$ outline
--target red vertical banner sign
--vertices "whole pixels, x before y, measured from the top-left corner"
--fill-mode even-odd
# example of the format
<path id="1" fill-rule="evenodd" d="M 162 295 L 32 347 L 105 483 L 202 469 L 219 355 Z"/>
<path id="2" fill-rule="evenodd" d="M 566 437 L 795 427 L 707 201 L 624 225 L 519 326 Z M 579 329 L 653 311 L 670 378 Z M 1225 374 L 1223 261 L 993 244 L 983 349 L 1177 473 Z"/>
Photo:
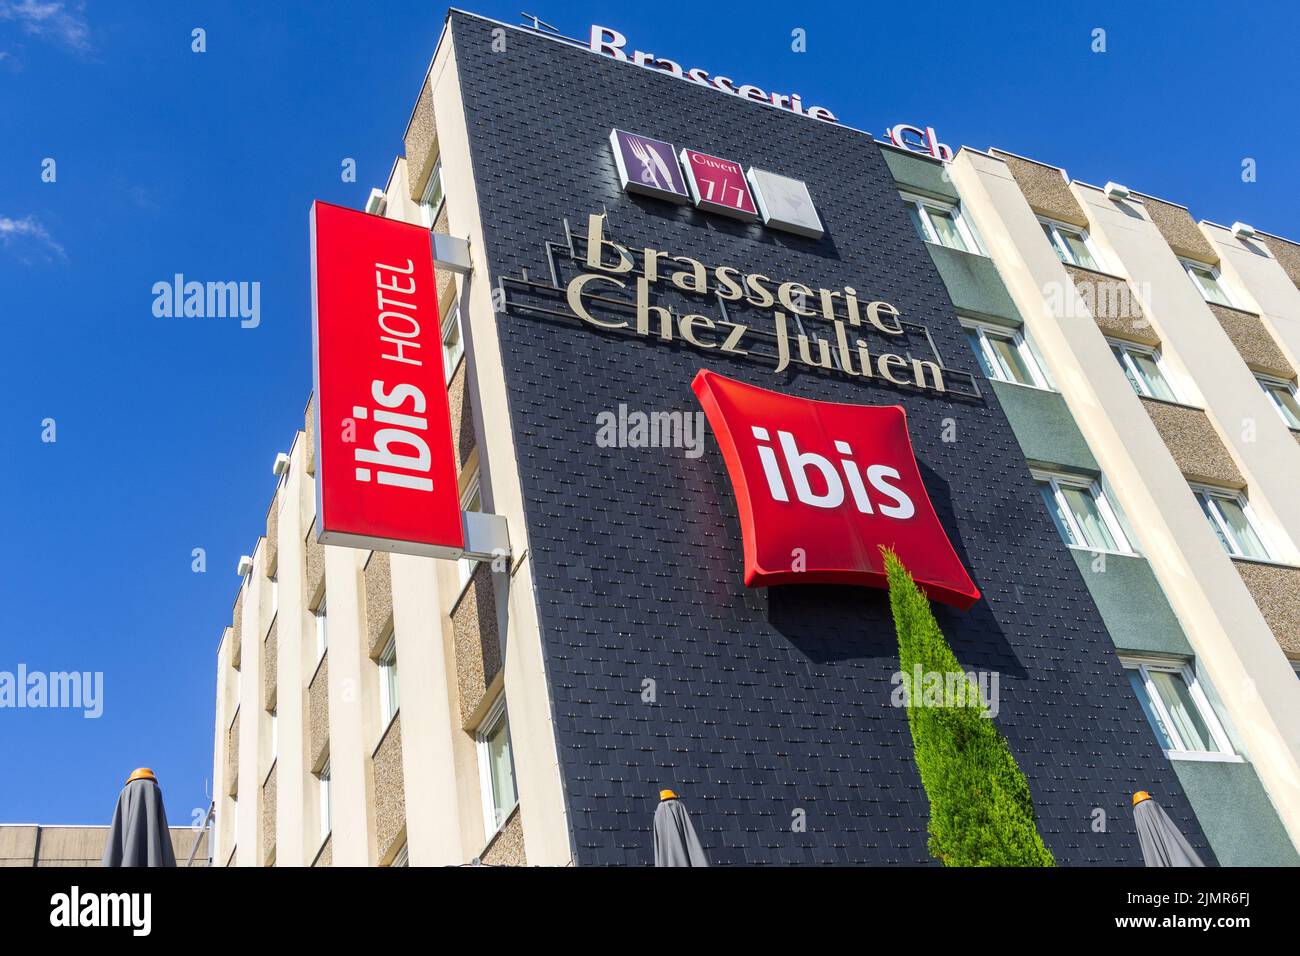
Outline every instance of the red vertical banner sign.
<path id="1" fill-rule="evenodd" d="M 322 543 L 437 557 L 455 557 L 465 548 L 443 359 L 436 283 L 428 229 L 316 201 L 311 210 L 313 340 L 318 538 Z"/>

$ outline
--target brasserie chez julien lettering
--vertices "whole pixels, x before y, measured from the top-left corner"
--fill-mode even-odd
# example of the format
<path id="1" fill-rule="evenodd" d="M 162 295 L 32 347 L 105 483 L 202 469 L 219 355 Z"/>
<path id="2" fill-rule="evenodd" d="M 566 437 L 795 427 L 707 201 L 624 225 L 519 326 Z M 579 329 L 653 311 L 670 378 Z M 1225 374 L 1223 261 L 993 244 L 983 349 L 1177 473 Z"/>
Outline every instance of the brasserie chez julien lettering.
<path id="1" fill-rule="evenodd" d="M 863 333 L 900 341 L 908 335 L 908 325 L 897 306 L 862 296 L 852 287 L 828 289 L 741 270 L 729 265 L 708 266 L 699 260 L 649 247 L 633 250 L 605 236 L 606 216 L 590 214 L 585 237 L 571 236 L 574 257 L 586 270 L 573 277 L 564 288 L 571 315 L 594 328 L 629 332 L 667 342 L 679 340 L 694 348 L 761 357 L 781 373 L 794 363 L 855 378 L 878 378 L 895 385 L 947 392 L 942 363 L 887 351 L 875 351 Z M 653 298 L 666 292 L 713 298 L 717 308 L 713 316 L 651 303 Z M 771 312 L 770 329 L 739 320 L 742 311 Z M 805 318 L 821 324 L 827 338 L 804 324 Z M 633 319 L 610 313 L 617 309 L 632 309 Z"/>

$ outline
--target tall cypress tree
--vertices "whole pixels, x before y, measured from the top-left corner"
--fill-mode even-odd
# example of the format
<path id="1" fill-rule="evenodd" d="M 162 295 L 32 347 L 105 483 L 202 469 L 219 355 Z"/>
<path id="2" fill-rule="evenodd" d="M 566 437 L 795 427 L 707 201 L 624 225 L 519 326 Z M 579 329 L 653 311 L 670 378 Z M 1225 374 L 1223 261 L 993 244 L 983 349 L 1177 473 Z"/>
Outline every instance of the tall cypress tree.
<path id="1" fill-rule="evenodd" d="M 899 644 L 900 668 L 909 687 L 907 713 L 917 766 L 930 803 L 929 852 L 946 866 L 1054 866 L 1054 860 L 1036 830 L 1036 818 L 1029 786 L 1005 740 L 985 712 L 987 702 L 981 701 L 977 686 L 969 680 L 943 636 L 927 600 L 894 552 L 882 547 L 889 586 L 890 602 Z M 918 664 L 923 675 L 943 674 L 945 686 L 950 686 L 948 675 L 962 674 L 958 682 L 966 693 L 943 698 L 937 705 L 911 683 Z"/>

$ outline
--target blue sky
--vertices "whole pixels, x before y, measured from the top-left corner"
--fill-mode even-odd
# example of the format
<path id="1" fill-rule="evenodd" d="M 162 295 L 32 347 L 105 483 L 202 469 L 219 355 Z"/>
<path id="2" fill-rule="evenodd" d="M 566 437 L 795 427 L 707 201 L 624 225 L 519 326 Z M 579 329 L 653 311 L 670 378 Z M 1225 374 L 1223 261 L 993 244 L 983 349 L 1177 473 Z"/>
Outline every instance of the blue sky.
<path id="1" fill-rule="evenodd" d="M 433 3 L 94 3 L 0 0 L 0 310 L 6 343 L 0 354 L 0 499 L 8 503 L 0 565 L 0 671 L 103 671 L 105 712 L 97 721 L 63 710 L 0 710 L 0 822 L 106 823 L 125 775 L 139 764 L 157 769 L 174 824 L 208 805 L 216 646 L 236 591 L 235 559 L 253 547 L 274 488 L 271 461 L 291 443 L 310 389 L 307 209 L 313 197 L 359 207 L 372 186 L 383 186 L 442 23 L 445 8 Z M 898 121 L 934 126 L 949 145 L 996 146 L 1060 165 L 1089 183 L 1115 182 L 1190 206 L 1195 216 L 1300 237 L 1294 43 L 1300 15 L 1282 5 L 974 4 L 959 12 L 923 0 L 877 7 L 858 4 L 622 4 L 529 0 L 531 10 L 570 35 L 585 36 L 591 22 L 616 27 L 638 48 L 829 107 L 847 124 L 878 133 Z M 152 285 L 179 272 L 194 280 L 261 282 L 261 322 L 246 330 L 234 319 L 154 318 Z M 516 23 L 520 3 L 475 3 L 474 11 Z M 207 53 L 190 52 L 194 27 L 206 29 Z M 790 50 L 794 28 L 806 30 L 807 53 Z M 1106 53 L 1091 52 L 1093 29 L 1106 29 Z M 356 160 L 357 182 L 340 180 L 343 159 Z M 206 550 L 207 573 L 191 571 L 194 548 Z M 1258 181 L 1242 183 L 1241 163 L 1256 160 Z M 46 157 L 56 160 L 56 182 L 40 180 Z M 41 441 L 46 418 L 56 420 L 56 442 Z"/>

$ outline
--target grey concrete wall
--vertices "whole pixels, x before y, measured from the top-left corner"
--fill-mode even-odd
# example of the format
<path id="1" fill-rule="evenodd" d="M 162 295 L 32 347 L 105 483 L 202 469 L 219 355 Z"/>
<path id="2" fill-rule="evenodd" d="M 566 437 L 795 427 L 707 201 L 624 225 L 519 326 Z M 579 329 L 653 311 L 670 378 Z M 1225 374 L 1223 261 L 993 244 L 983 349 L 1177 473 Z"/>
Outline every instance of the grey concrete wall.
<path id="1" fill-rule="evenodd" d="M 1175 760 L 1173 766 L 1223 866 L 1300 866 L 1300 857 L 1292 844 L 1252 766 L 1247 763 Z"/>
<path id="2" fill-rule="evenodd" d="M 1010 422 L 1021 450 L 1027 462 L 1041 466 L 1052 466 L 1094 474 L 1100 470 L 1096 460 L 1071 415 L 1064 399 L 1059 393 L 990 380 L 988 384 L 996 392 Z"/>
<path id="3" fill-rule="evenodd" d="M 1073 554 L 1117 648 L 1122 652 L 1159 654 L 1190 658 L 1193 651 L 1168 600 L 1144 557 L 1108 554 L 1098 555 L 1082 550 L 1072 550 Z"/>

